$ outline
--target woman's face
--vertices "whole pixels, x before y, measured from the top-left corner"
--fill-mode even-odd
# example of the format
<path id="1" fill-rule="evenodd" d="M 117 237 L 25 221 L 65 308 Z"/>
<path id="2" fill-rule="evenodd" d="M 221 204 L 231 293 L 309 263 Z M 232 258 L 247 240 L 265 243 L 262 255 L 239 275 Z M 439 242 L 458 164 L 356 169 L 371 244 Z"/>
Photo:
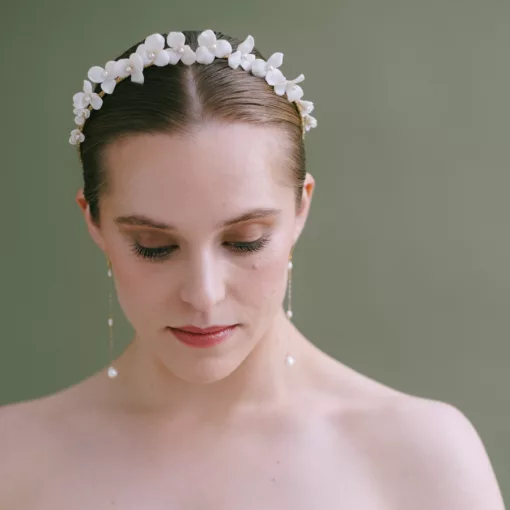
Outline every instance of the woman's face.
<path id="1" fill-rule="evenodd" d="M 108 170 L 109 191 L 100 199 L 101 223 L 99 228 L 91 221 L 86 203 L 81 201 L 90 233 L 111 261 L 119 303 L 145 349 L 175 375 L 187 381 L 209 382 L 227 377 L 247 357 L 260 339 L 270 331 L 285 296 L 289 255 L 305 223 L 314 184 L 312 176 L 307 175 L 301 211 L 296 212 L 294 189 L 284 179 L 286 175 L 279 131 L 245 124 L 210 124 L 188 135 L 153 134 L 133 136 L 112 144 L 105 154 L 105 165 Z M 177 340 L 169 328 L 190 325 L 202 327 L 240 324 L 228 340 L 210 348 L 191 348 Z"/>

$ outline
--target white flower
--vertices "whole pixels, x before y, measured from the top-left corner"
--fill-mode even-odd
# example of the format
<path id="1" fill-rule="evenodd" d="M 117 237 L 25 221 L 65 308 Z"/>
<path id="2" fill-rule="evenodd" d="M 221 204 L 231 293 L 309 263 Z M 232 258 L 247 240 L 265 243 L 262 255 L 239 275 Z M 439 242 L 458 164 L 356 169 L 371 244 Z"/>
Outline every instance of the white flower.
<path id="1" fill-rule="evenodd" d="M 95 66 L 89 69 L 88 74 L 89 80 L 95 83 L 101 83 L 102 90 L 109 94 L 112 94 L 116 85 L 116 79 L 118 76 L 118 63 L 115 61 L 108 61 L 104 69 L 98 66 Z"/>
<path id="2" fill-rule="evenodd" d="M 302 88 L 296 84 L 305 80 L 303 73 L 294 80 L 287 80 L 278 68 L 274 70 L 266 76 L 266 81 L 273 86 L 276 94 L 281 96 L 287 93 L 287 99 L 291 102 L 301 99 L 304 93 Z"/>
<path id="3" fill-rule="evenodd" d="M 69 138 L 69 143 L 73 145 L 76 145 L 83 142 L 85 138 L 83 134 L 79 129 L 76 129 L 71 132 L 70 140 Z"/>
<path id="4" fill-rule="evenodd" d="M 229 57 L 228 62 L 230 67 L 236 69 L 240 66 L 246 71 L 251 71 L 252 65 L 256 58 L 255 54 L 251 54 L 254 48 L 254 39 L 250 34 L 244 42 L 239 45 L 236 52 L 232 53 Z"/>
<path id="5" fill-rule="evenodd" d="M 297 102 L 301 108 L 301 111 L 303 116 L 308 115 L 314 110 L 314 103 L 310 101 L 303 100 L 299 100 L 295 102 Z"/>
<path id="6" fill-rule="evenodd" d="M 267 62 L 261 59 L 257 59 L 253 62 L 251 71 L 255 76 L 263 78 L 267 77 L 267 75 L 273 73 L 276 69 L 282 65 L 283 61 L 283 53 L 277 52 L 270 57 Z"/>
<path id="7" fill-rule="evenodd" d="M 190 47 L 190 46 L 185 44 L 185 35 L 181 32 L 170 32 L 167 37 L 167 43 L 169 47 L 165 50 L 169 55 L 169 62 L 175 65 L 181 60 L 184 64 L 189 65 L 193 64 L 196 60 L 196 55 Z"/>
<path id="8" fill-rule="evenodd" d="M 303 90 L 297 83 L 303 82 L 305 78 L 303 74 L 300 74 L 296 79 L 292 80 L 288 80 L 285 89 L 286 94 L 289 101 L 293 102 L 297 100 L 300 100 L 304 93 Z"/>
<path id="9" fill-rule="evenodd" d="M 310 131 L 313 128 L 317 127 L 317 120 L 313 117 L 310 115 L 305 115 L 304 118 L 305 122 L 305 126 L 306 132 Z"/>
<path id="10" fill-rule="evenodd" d="M 139 45 L 136 51 L 142 58 L 144 65 L 148 65 L 152 63 L 157 66 L 167 66 L 170 60 L 169 55 L 164 49 L 165 45 L 165 40 L 163 36 L 159 34 L 154 34 L 147 37 L 144 44 Z"/>
<path id="11" fill-rule="evenodd" d="M 103 102 L 100 96 L 93 92 L 92 85 L 88 80 L 84 80 L 83 92 L 76 93 L 73 97 L 73 101 L 75 108 L 79 108 L 83 109 L 90 105 L 97 110 L 101 108 Z"/>
<path id="12" fill-rule="evenodd" d="M 265 78 L 269 85 L 273 86 L 276 94 L 281 96 L 285 94 L 287 82 L 287 79 L 279 69 L 275 69 L 269 73 Z"/>
<path id="13" fill-rule="evenodd" d="M 225 40 L 217 40 L 216 36 L 212 30 L 209 29 L 202 32 L 198 37 L 198 43 L 199 45 L 196 51 L 197 61 L 202 64 L 209 64 L 213 62 L 214 58 L 222 58 L 227 56 L 232 52 L 232 48 L 229 42 Z"/>
<path id="14" fill-rule="evenodd" d="M 142 57 L 137 53 L 132 53 L 128 59 L 122 59 L 118 61 L 119 66 L 118 69 L 119 77 L 124 78 L 131 75 L 131 81 L 138 83 L 143 84 L 144 82 L 143 70 L 144 66 Z"/>
<path id="15" fill-rule="evenodd" d="M 75 115 L 75 123 L 80 126 L 82 126 L 85 122 L 85 120 L 89 118 L 90 114 L 90 110 L 87 108 L 74 108 L 73 112 Z"/>

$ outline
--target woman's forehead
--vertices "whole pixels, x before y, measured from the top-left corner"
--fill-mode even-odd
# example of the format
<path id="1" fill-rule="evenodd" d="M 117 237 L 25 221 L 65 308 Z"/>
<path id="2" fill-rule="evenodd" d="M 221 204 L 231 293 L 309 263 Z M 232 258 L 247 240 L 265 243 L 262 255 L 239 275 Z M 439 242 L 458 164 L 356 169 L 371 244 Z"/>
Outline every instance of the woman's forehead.
<path id="1" fill-rule="evenodd" d="M 210 192 L 214 191 L 220 194 L 243 193 L 277 186 L 282 177 L 275 174 L 282 171 L 285 152 L 278 139 L 281 135 L 276 129 L 242 124 L 224 124 L 203 127 L 185 135 L 163 134 L 165 133 L 136 135 L 112 144 L 105 154 L 105 165 L 108 170 L 110 188 L 122 194 L 131 193 L 135 190 L 156 193 L 163 188 L 166 193 L 174 194 Z"/>
<path id="2" fill-rule="evenodd" d="M 279 208 L 288 201 L 289 187 L 283 183 L 281 176 L 283 169 L 274 130 L 241 125 L 235 126 L 230 125 L 222 129 L 203 129 L 190 136 L 180 136 L 164 134 L 136 136 L 112 147 L 107 158 L 109 198 L 116 211 L 122 214 L 141 213 L 161 219 L 169 218 L 189 212 L 188 216 L 207 214 L 219 218 L 249 208 Z"/>

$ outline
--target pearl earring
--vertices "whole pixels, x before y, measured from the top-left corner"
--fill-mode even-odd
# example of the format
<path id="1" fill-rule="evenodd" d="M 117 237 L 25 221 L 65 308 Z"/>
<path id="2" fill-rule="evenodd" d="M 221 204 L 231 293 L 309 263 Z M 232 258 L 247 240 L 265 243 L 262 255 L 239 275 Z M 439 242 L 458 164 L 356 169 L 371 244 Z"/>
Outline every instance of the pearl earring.
<path id="1" fill-rule="evenodd" d="M 288 273 L 287 296 L 287 308 L 286 315 L 290 320 L 293 316 L 291 299 L 292 297 L 292 271 L 293 267 L 292 258 L 292 251 L 289 256 L 288 267 Z M 295 359 L 288 353 L 285 359 L 286 365 L 291 366 L 295 364 Z"/>
<path id="2" fill-rule="evenodd" d="M 109 353 L 110 365 L 108 368 L 108 376 L 112 379 L 118 375 L 118 371 L 116 369 L 112 364 L 113 350 L 113 334 L 112 301 L 113 279 L 112 270 L 112 266 L 110 261 L 108 258 L 108 268 L 107 275 L 110 280 L 109 299 L 108 297 L 109 307 L 108 325 L 109 329 Z"/>

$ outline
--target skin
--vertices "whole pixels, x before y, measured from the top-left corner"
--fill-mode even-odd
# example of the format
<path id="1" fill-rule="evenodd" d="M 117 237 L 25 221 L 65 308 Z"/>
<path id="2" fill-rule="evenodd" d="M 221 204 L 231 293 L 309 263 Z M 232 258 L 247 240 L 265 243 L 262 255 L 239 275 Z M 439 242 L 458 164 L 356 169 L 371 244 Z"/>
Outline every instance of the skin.
<path id="1" fill-rule="evenodd" d="M 111 381 L 103 370 L 73 386 L 42 398 L 0 408 L 0 507 L 12 510 L 168 509 L 253 510 L 309 509 L 420 510 L 503 510 L 503 504 L 494 472 L 480 437 L 469 420 L 450 404 L 405 394 L 358 373 L 315 347 L 285 316 L 282 304 L 286 292 L 288 258 L 306 223 L 316 181 L 307 173 L 300 210 L 296 211 L 292 188 L 282 178 L 284 161 L 280 144 L 282 133 L 265 128 L 239 124 L 205 125 L 186 137 L 165 134 L 134 136 L 113 144 L 105 155 L 111 187 L 101 201 L 101 225 L 93 223 L 81 189 L 76 196 L 92 239 L 111 261 L 118 299 L 136 334 L 128 348 L 113 362 L 120 375 Z M 241 323 L 229 341 L 209 349 L 194 349 L 181 344 L 166 330 L 167 326 L 227 324 Z M 157 262 L 140 258 L 129 248 L 134 241 L 153 247 L 171 245 L 176 248 L 167 258 Z M 219 228 L 219 224 L 255 208 L 279 209 L 281 213 Z M 231 243 L 252 241 L 267 234 L 271 239 L 259 252 L 234 253 Z M 172 230 L 118 222 L 118 218 L 137 214 L 177 228 Z M 292 367 L 283 362 L 288 352 L 297 360 Z"/>

